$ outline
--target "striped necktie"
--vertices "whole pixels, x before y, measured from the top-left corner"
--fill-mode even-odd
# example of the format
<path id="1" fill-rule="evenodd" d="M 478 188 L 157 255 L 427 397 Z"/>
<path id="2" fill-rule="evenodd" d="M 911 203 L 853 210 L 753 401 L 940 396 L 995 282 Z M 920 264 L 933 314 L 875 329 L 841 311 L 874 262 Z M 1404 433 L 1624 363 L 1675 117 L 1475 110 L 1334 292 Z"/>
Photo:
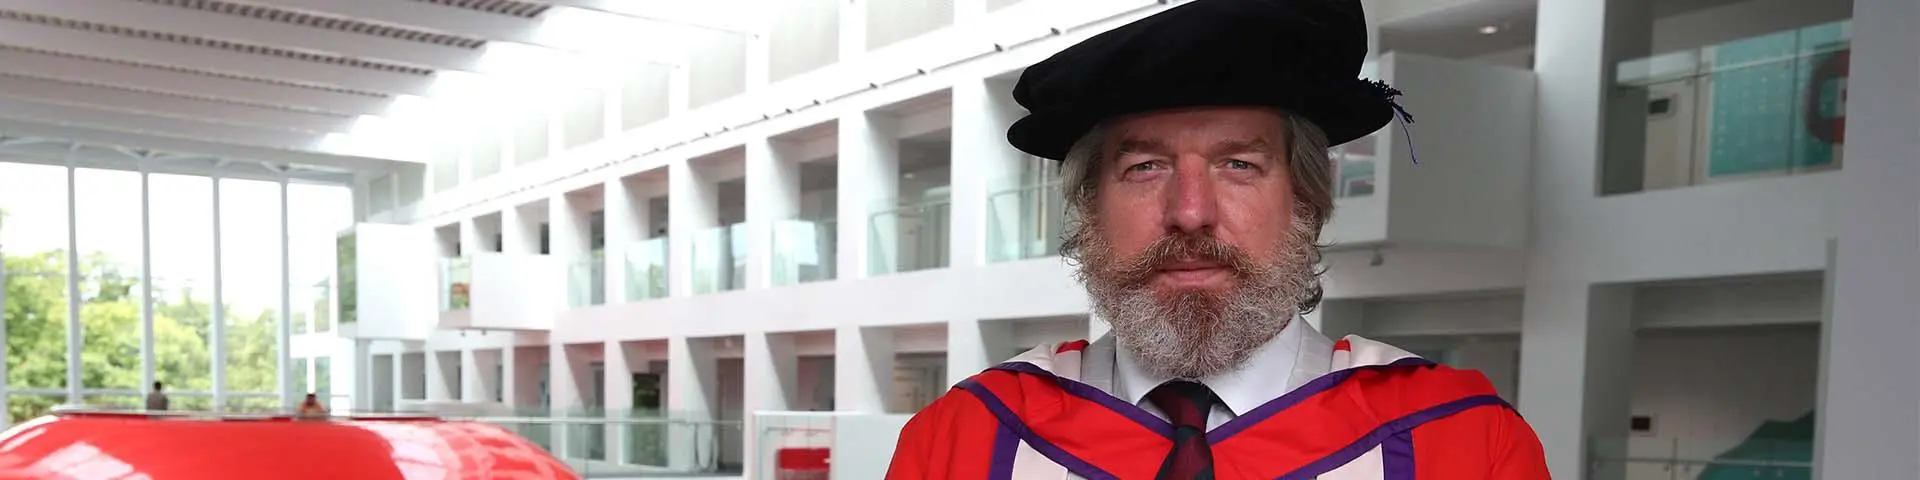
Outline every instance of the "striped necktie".
<path id="1" fill-rule="evenodd" d="M 1218 400 L 1210 389 L 1201 384 L 1189 381 L 1173 380 L 1162 384 L 1148 393 L 1147 399 L 1167 417 L 1174 428 L 1172 434 L 1172 448 L 1155 478 L 1157 480 L 1212 480 L 1214 476 L 1213 461 L 1206 435 L 1208 416 Z"/>

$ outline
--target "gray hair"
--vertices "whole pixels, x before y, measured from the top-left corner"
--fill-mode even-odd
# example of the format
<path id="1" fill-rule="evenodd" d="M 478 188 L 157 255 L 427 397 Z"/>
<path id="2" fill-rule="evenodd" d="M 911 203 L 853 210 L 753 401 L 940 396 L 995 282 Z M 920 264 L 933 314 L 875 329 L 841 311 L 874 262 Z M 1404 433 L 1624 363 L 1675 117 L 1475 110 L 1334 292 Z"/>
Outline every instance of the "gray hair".
<path id="1" fill-rule="evenodd" d="M 1289 112 L 1282 112 L 1288 156 L 1288 169 L 1295 201 L 1295 216 L 1301 216 L 1312 229 L 1306 235 L 1314 244 L 1310 250 L 1311 262 L 1316 265 L 1320 263 L 1322 245 L 1318 243 L 1318 234 L 1333 213 L 1333 164 L 1329 154 L 1330 145 L 1326 134 L 1308 119 Z M 1076 263 L 1080 262 L 1093 229 L 1089 228 L 1088 221 L 1092 217 L 1094 201 L 1099 193 L 1099 176 L 1104 165 L 1102 152 L 1112 127 L 1109 123 L 1096 126 L 1074 143 L 1060 165 L 1063 191 L 1066 202 L 1069 226 L 1061 247 L 1061 255 Z M 1323 290 L 1316 278 L 1298 306 L 1298 313 L 1303 314 L 1313 311 L 1321 301 Z"/>

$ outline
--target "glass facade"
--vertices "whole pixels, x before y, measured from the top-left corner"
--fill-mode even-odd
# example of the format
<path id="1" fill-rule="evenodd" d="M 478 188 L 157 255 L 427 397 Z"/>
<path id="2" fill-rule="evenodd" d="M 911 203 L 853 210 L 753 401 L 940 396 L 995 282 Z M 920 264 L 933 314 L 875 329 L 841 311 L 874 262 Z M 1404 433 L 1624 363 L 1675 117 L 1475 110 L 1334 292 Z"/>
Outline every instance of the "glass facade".
<path id="1" fill-rule="evenodd" d="M 55 405 L 77 403 L 95 407 L 140 407 L 152 381 L 163 383 L 173 411 L 213 410 L 217 393 L 226 411 L 263 411 L 279 409 L 282 379 L 292 374 L 288 387 L 306 386 L 308 364 L 290 364 L 280 371 L 278 329 L 284 316 L 300 332 L 330 330 L 326 302 L 332 272 L 333 232 L 352 224 L 351 192 L 343 186 L 291 185 L 286 193 L 278 182 L 8 163 L 0 163 L 0 255 L 4 255 L 5 301 L 8 420 L 15 423 L 37 416 Z M 283 282 L 282 265 L 289 265 L 292 285 Z M 284 242 L 280 228 L 284 216 L 291 230 Z"/>

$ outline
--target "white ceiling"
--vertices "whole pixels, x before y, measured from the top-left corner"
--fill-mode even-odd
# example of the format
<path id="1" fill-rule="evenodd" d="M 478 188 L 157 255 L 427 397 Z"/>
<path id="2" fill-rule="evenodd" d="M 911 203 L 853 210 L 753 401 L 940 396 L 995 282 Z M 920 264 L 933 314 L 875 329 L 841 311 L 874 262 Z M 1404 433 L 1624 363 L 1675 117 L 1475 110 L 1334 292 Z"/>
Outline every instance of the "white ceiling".
<path id="1" fill-rule="evenodd" d="M 398 98 L 423 94 L 448 71 L 493 76 L 482 56 L 494 44 L 511 44 L 558 57 L 579 54 L 540 35 L 540 26 L 557 12 L 575 10 L 633 22 L 635 28 L 696 25 L 736 30 L 749 28 L 681 14 L 653 14 L 686 11 L 661 7 L 694 0 L 0 0 L 0 160 L 267 178 L 284 174 L 302 181 L 341 182 L 418 160 L 377 150 L 341 147 L 338 138 L 352 132 L 363 116 L 385 116 Z"/>

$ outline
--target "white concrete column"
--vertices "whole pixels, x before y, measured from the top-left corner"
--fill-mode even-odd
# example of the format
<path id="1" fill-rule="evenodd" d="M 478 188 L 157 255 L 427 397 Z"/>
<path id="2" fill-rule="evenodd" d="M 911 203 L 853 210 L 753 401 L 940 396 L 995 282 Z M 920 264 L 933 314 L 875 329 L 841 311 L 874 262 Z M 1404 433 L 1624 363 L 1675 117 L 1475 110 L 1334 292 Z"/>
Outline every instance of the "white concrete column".
<path id="1" fill-rule="evenodd" d="M 795 352 L 793 336 L 785 334 L 771 334 L 764 332 L 745 333 L 743 408 L 744 432 L 742 449 L 744 472 L 762 472 L 761 463 L 773 461 L 770 452 L 763 452 L 759 442 L 763 438 L 755 412 L 768 411 L 789 411 L 798 401 L 798 358 Z"/>
<path id="2" fill-rule="evenodd" d="M 1009 322 L 966 319 L 948 321 L 947 384 L 955 384 L 1008 359 L 1003 357 L 1005 348 L 1011 343 L 1011 327 Z"/>
<path id="3" fill-rule="evenodd" d="M 860 113 L 842 116 L 838 123 L 838 144 L 839 150 L 837 179 L 838 229 L 837 277 L 843 280 L 870 277 L 870 249 L 878 249 L 885 259 L 896 259 L 898 232 L 894 222 L 884 221 L 877 227 L 870 223 L 871 214 L 897 204 L 899 179 L 899 150 L 894 125 L 884 113 Z M 876 230 L 881 233 L 880 245 L 871 245 L 870 239 Z M 859 4 L 842 4 L 844 8 Z"/>
<path id="4" fill-rule="evenodd" d="M 696 465 L 696 453 L 713 454 L 705 448 L 695 450 L 695 442 L 709 440 L 716 431 L 709 422 L 717 418 L 718 402 L 718 386 L 717 367 L 711 342 L 705 339 L 675 337 L 668 340 L 667 409 L 669 418 L 687 423 L 673 424 L 667 428 L 668 466 L 679 471 Z"/>
<path id="5" fill-rule="evenodd" d="M 1538 14 L 1536 74 L 1539 86 L 1534 165 L 1532 170 L 1534 220 L 1530 233 L 1534 244 L 1528 252 L 1523 319 L 1521 373 L 1517 405 L 1542 440 L 1551 472 L 1555 478 L 1619 478 L 1625 474 L 1617 466 L 1588 474 L 1592 453 L 1620 455 L 1630 412 L 1627 408 L 1632 340 L 1630 287 L 1596 285 L 1573 267 L 1590 249 L 1573 224 L 1592 218 L 1585 213 L 1601 207 L 1597 195 L 1607 138 L 1610 105 L 1614 104 L 1612 82 L 1618 62 L 1649 54 L 1652 32 L 1650 0 L 1566 0 L 1540 3 Z"/>
<path id="6" fill-rule="evenodd" d="M 563 262 L 566 270 L 563 278 L 567 283 L 567 307 L 590 305 L 592 298 L 590 272 L 584 262 L 591 260 L 591 208 L 576 196 L 562 193 L 548 199 L 548 223 L 551 254 Z"/>
<path id="7" fill-rule="evenodd" d="M 483 361 L 483 353 L 476 349 L 468 348 L 460 351 L 459 358 L 462 374 L 459 380 L 460 398 L 467 403 L 488 403 L 493 402 L 492 392 L 486 388 L 489 384 L 487 377 L 491 374 L 492 366 Z"/>
<path id="8" fill-rule="evenodd" d="M 373 395 L 380 390 L 374 387 L 374 380 L 371 341 L 366 339 L 352 339 L 349 368 L 344 369 L 334 368 L 330 373 L 336 377 L 330 384 L 337 386 L 343 385 L 350 387 L 345 393 L 351 397 L 353 409 L 372 410 L 376 403 Z M 346 381 L 337 381 L 342 370 L 348 373 Z"/>
<path id="9" fill-rule="evenodd" d="M 775 232 L 783 221 L 795 218 L 800 212 L 800 163 L 793 160 L 784 144 L 772 139 L 749 140 L 746 149 L 746 205 L 749 232 L 746 289 L 766 288 L 777 283 L 776 276 L 787 282 L 793 281 L 791 263 L 784 255 L 775 255 L 782 247 L 775 244 Z"/>
<path id="10" fill-rule="evenodd" d="M 548 391 L 553 417 L 590 417 L 579 411 L 587 406 L 585 387 L 591 384 L 590 367 L 583 353 L 566 344 L 555 343 L 548 345 Z M 585 440 L 586 425 L 577 424 L 554 424 L 551 429 L 554 450 L 569 458 L 586 458 L 586 446 L 577 443 Z"/>
<path id="11" fill-rule="evenodd" d="M 212 314 L 208 341 L 211 351 L 212 385 L 212 407 L 215 412 L 226 411 L 226 364 L 229 353 L 225 331 L 227 320 L 224 297 L 224 253 L 222 233 L 221 181 L 216 177 L 212 183 L 212 263 L 213 285 L 210 309 Z M 71 356 L 69 390 L 74 397 L 70 400 L 78 404 L 82 399 L 78 396 L 81 378 L 77 369 L 81 366 L 79 353 L 80 345 L 78 294 L 75 282 L 78 276 L 70 276 L 69 289 L 70 319 L 76 323 L 69 323 L 74 329 L 69 336 Z M 77 233 L 73 230 L 73 183 L 69 182 L 69 195 L 70 255 L 76 251 L 71 242 Z M 70 267 L 78 264 L 78 258 L 70 256 Z"/>
<path id="12" fill-rule="evenodd" d="M 548 217 L 549 239 L 552 254 L 569 262 L 575 262 L 586 257 L 591 250 L 591 208 L 575 196 L 566 194 L 561 194 L 548 199 Z"/>
<path id="13" fill-rule="evenodd" d="M 458 256 L 465 257 L 471 257 L 477 252 L 485 251 L 487 246 L 490 242 L 490 238 L 484 234 L 472 218 L 460 220 L 459 224 L 459 252 Z"/>
<path id="14" fill-rule="evenodd" d="M 1008 82 L 990 79 L 961 80 L 953 86 L 953 101 L 951 159 L 953 198 L 952 235 L 950 256 L 953 267 L 983 265 L 989 262 L 991 251 L 1013 251 L 1020 246 L 1020 227 L 1034 223 L 1022 219 L 1036 214 L 1027 204 L 1006 198 L 994 199 L 992 195 L 1022 186 L 1032 180 L 1021 176 L 1033 162 L 1042 162 L 1008 145 L 1006 131 L 1025 112 L 1011 97 L 1012 85 Z"/>
<path id="15" fill-rule="evenodd" d="M 618 304 L 627 302 L 627 256 L 633 243 L 642 237 L 641 227 L 636 225 L 634 211 L 645 206 L 634 204 L 628 182 L 617 178 L 603 183 L 604 208 L 602 217 L 605 225 L 606 244 L 604 250 L 604 297 L 608 304 Z"/>
<path id="16" fill-rule="evenodd" d="M 1920 55 L 1913 47 L 1920 39 L 1913 26 L 1920 18 L 1920 2 L 1909 0 L 1855 0 L 1853 12 L 1851 66 L 1847 106 L 1846 163 L 1835 191 L 1840 194 L 1839 233 L 1828 274 L 1828 320 L 1824 329 L 1814 477 L 1827 479 L 1912 477 L 1920 468 L 1920 378 L 1913 373 L 1911 350 L 1920 333 L 1920 247 L 1920 163 L 1914 160 L 1920 144 L 1914 125 L 1920 125 L 1920 104 L 1913 92 L 1920 88 Z"/>
<path id="17" fill-rule="evenodd" d="M 846 0 L 834 2 L 839 5 L 839 36 L 838 40 L 839 54 L 839 62 L 844 63 L 855 61 L 864 56 L 867 51 L 867 11 L 870 0 Z"/>
<path id="18" fill-rule="evenodd" d="M 640 344 L 613 340 L 603 343 L 603 353 L 604 373 L 602 398 L 609 418 L 622 419 L 634 418 L 633 378 L 634 366 L 643 363 Z M 605 430 L 607 461 L 624 464 L 632 464 L 629 433 L 634 429 L 622 424 L 612 424 Z"/>
<path id="19" fill-rule="evenodd" d="M 540 245 L 540 221 L 537 216 L 528 211 L 528 206 L 523 205 L 506 208 L 501 211 L 501 218 L 502 252 L 507 254 L 520 255 L 538 254 Z"/>
<path id="20" fill-rule="evenodd" d="M 1523 308 L 1521 372 L 1518 407 L 1542 441 L 1551 471 L 1556 478 L 1625 479 L 1624 463 L 1616 461 L 1605 463 L 1596 471 L 1588 472 L 1594 454 L 1614 458 L 1624 458 L 1630 414 L 1631 371 L 1634 342 L 1632 285 L 1590 285 L 1576 282 L 1554 283 L 1539 282 L 1527 285 Z"/>
<path id="21" fill-rule="evenodd" d="M 408 368 L 407 355 L 403 348 L 393 353 L 392 371 L 393 373 L 390 379 L 395 400 L 394 405 L 396 409 L 401 408 L 401 400 L 417 400 L 417 398 L 410 398 L 406 388 L 406 382 L 409 377 L 410 369 Z"/>
<path id="22" fill-rule="evenodd" d="M 694 252 L 694 244 L 711 229 L 718 226 L 718 188 L 700 168 L 685 160 L 669 163 L 670 215 L 669 290 L 672 296 L 686 296 L 694 294 L 694 275 L 696 268 Z"/>
<path id="23" fill-rule="evenodd" d="M 602 106 L 603 120 L 603 138 L 613 138 L 624 132 L 624 92 L 622 86 L 622 80 L 632 72 L 623 72 L 622 74 L 608 80 L 599 90 L 604 94 L 600 97 Z"/>
<path id="24" fill-rule="evenodd" d="M 424 352 L 426 385 L 426 400 L 433 402 L 442 402 L 451 400 L 454 393 L 447 388 L 451 382 L 455 365 L 449 365 L 443 360 L 441 352 L 429 350 Z"/>
<path id="25" fill-rule="evenodd" d="M 896 361 L 892 330 L 886 327 L 839 327 L 835 334 L 835 411 L 877 414 L 888 413 Z"/>
<path id="26" fill-rule="evenodd" d="M 1323 335 L 1330 339 L 1337 340 L 1349 334 L 1365 334 L 1362 323 L 1364 316 L 1364 302 L 1360 300 L 1323 300 L 1315 310 L 1301 316 Z"/>
<path id="27" fill-rule="evenodd" d="M 966 25 L 985 19 L 989 13 L 987 0 L 952 0 L 953 10 L 952 18 L 955 25 Z"/>

